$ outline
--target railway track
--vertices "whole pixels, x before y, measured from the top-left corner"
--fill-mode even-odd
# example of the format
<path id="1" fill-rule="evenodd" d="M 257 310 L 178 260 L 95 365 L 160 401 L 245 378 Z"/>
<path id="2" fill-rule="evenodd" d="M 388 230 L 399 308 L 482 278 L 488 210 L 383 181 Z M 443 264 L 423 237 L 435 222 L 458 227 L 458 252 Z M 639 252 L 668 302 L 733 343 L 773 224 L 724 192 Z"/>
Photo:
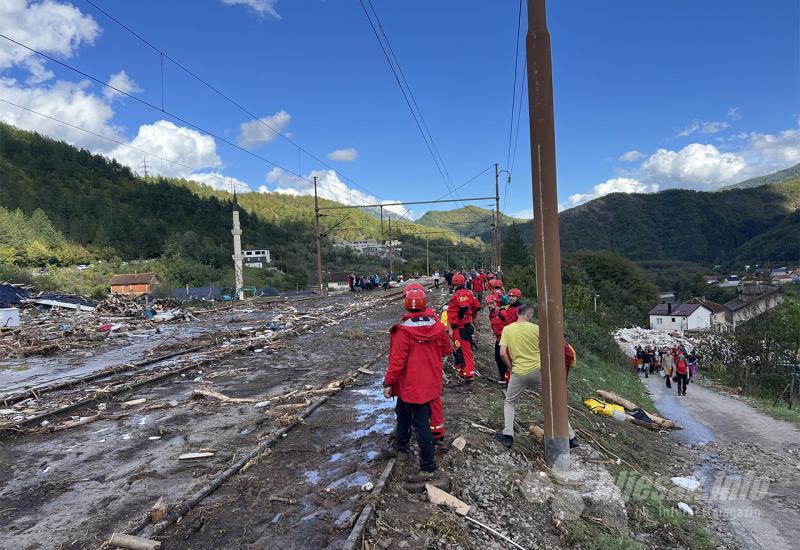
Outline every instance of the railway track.
<path id="1" fill-rule="evenodd" d="M 0 397 L 5 406 L 24 403 L 29 400 L 39 408 L 22 419 L 0 424 L 0 439 L 41 428 L 44 422 L 47 426 L 43 431 L 57 431 L 59 426 L 51 424 L 51 420 L 73 414 L 113 400 L 134 390 L 162 382 L 170 378 L 187 374 L 194 369 L 220 362 L 224 359 L 256 349 L 274 350 L 288 340 L 317 328 L 340 322 L 382 304 L 391 303 L 403 297 L 403 291 L 399 290 L 378 298 L 369 299 L 339 315 L 311 314 L 300 315 L 295 321 L 308 321 L 273 334 L 260 327 L 249 331 L 241 331 L 234 339 L 216 340 L 209 343 L 169 353 L 130 364 L 115 365 L 81 377 L 64 380 Z M 72 390 L 78 387 L 90 396 L 64 403 L 60 392 Z M 163 368 L 159 368 L 173 359 L 177 360 Z M 328 306 L 317 311 L 325 311 Z M 48 397 L 53 404 L 47 403 Z"/>

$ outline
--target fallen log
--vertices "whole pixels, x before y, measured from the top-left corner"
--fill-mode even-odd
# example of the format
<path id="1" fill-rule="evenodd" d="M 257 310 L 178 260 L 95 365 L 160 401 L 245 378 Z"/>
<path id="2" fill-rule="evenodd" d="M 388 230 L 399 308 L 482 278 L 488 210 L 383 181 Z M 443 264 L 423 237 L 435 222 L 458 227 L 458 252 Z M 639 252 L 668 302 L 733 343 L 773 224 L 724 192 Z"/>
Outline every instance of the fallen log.
<path id="1" fill-rule="evenodd" d="M 123 548 L 131 550 L 159 550 L 161 547 L 161 542 L 148 539 L 136 536 L 114 533 L 108 542 L 109 546 Z"/>
<path id="2" fill-rule="evenodd" d="M 646 428 L 650 430 L 658 432 L 661 428 L 654 422 L 648 422 L 642 421 L 632 417 L 629 417 L 631 423 L 638 426 Z"/>
<path id="3" fill-rule="evenodd" d="M 625 411 L 634 411 L 639 408 L 636 404 L 612 392 L 601 390 L 597 390 L 597 394 L 601 396 L 605 400 L 621 406 L 627 410 Z M 662 429 L 681 429 L 673 421 L 659 416 L 646 410 L 642 409 L 652 421 L 656 423 Z"/>
<path id="4" fill-rule="evenodd" d="M 233 398 L 211 389 L 195 389 L 192 393 L 192 397 L 208 397 L 220 400 L 220 401 L 228 403 L 256 403 L 257 399 L 247 398 Z"/>

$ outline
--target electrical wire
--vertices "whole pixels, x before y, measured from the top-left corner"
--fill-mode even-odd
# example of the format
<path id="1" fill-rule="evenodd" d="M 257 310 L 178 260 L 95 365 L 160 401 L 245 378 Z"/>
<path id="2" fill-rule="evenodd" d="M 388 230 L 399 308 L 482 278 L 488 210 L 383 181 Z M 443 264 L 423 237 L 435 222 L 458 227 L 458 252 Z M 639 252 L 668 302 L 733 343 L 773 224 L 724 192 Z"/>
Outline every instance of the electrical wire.
<path id="1" fill-rule="evenodd" d="M 138 102 L 150 108 L 166 115 L 181 123 L 191 127 L 251 156 L 280 169 L 306 182 L 313 184 L 313 181 L 263 156 L 242 147 L 233 142 L 167 110 L 163 110 L 158 106 L 148 101 L 131 94 L 97 78 L 69 64 L 54 58 L 40 51 L 30 47 L 1 33 L 0 37 L 27 50 L 74 72 L 92 81 Z M 370 204 L 366 199 L 354 197 L 351 190 L 349 200 L 359 200 L 365 204 Z M 334 190 L 329 189 L 331 193 L 342 197 L 341 193 L 337 194 Z"/>
<path id="2" fill-rule="evenodd" d="M 349 183 L 378 198 L 376 194 L 326 162 L 274 127 L 240 103 L 229 96 L 180 62 L 146 39 L 130 27 L 99 6 L 92 0 L 83 0 L 88 4 L 92 6 L 101 13 L 159 54 L 162 60 L 162 108 L 163 106 L 163 58 L 167 60 L 243 112 L 281 138 L 327 168 L 333 170 Z"/>
<path id="3" fill-rule="evenodd" d="M 434 162 L 446 187 L 452 193 L 451 187 L 437 156 L 428 140 L 431 136 L 427 136 L 420 121 L 422 117 L 421 111 L 419 114 L 413 108 L 412 103 L 406 90 L 403 86 L 398 71 L 395 67 L 390 56 L 372 19 L 363 0 L 359 1 L 384 55 L 387 61 L 409 109 L 417 127 Z M 377 13 L 375 15 L 377 20 Z"/>
<path id="4" fill-rule="evenodd" d="M 516 101 L 517 80 L 518 68 L 521 21 L 522 9 L 523 0 L 519 0 L 518 16 L 516 38 L 515 53 L 514 76 L 512 92 L 511 112 L 508 144 L 507 159 L 506 167 L 510 167 L 510 163 L 512 144 L 512 138 L 514 126 L 514 112 Z"/>

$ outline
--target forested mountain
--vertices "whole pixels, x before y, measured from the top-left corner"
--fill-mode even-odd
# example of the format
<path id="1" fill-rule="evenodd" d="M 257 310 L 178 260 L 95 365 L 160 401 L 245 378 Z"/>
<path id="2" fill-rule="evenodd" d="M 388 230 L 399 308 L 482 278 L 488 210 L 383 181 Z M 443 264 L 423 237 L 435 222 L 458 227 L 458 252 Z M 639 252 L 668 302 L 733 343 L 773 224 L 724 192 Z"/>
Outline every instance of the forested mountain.
<path id="1" fill-rule="evenodd" d="M 738 183 L 721 188 L 717 191 L 723 191 L 733 189 L 742 189 L 767 185 L 772 185 L 800 177 L 800 164 L 766 175 L 749 179 Z"/>
<path id="2" fill-rule="evenodd" d="M 0 208 L 0 262 L 41 266 L 44 262 L 65 265 L 94 258 L 147 259 L 169 255 L 188 262 L 217 269 L 229 268 L 232 251 L 230 195 L 193 182 L 160 178 L 141 179 L 117 162 L 42 136 L 0 123 Z M 306 284 L 314 243 L 312 197 L 254 193 L 239 195 L 244 247 L 270 248 L 278 266 L 300 284 Z M 369 213 L 356 209 L 326 211 L 321 230 L 328 235 L 324 243 L 325 262 L 331 270 L 351 268 L 352 258 L 329 244 L 333 235 L 349 238 L 381 238 L 381 222 Z M 402 233 L 393 232 L 394 237 L 414 242 L 407 234 L 430 229 L 404 221 Z M 451 232 L 432 239 L 452 243 L 458 239 L 458 234 Z M 8 229 L 16 220 L 25 220 L 13 234 Z M 334 207 L 337 203 L 321 199 L 321 205 Z M 484 244 L 474 240 L 470 244 L 482 249 Z M 338 223 L 336 232 L 328 231 Z"/>
<path id="3" fill-rule="evenodd" d="M 580 250 L 612 250 L 634 260 L 679 260 L 711 265 L 744 261 L 748 263 L 796 262 L 800 253 L 800 223 L 797 211 L 800 206 L 800 176 L 776 184 L 752 188 L 712 192 L 703 192 L 673 189 L 653 194 L 611 194 L 560 213 L 561 243 L 565 253 Z M 533 235 L 531 224 L 526 224 L 522 234 L 529 243 Z"/>

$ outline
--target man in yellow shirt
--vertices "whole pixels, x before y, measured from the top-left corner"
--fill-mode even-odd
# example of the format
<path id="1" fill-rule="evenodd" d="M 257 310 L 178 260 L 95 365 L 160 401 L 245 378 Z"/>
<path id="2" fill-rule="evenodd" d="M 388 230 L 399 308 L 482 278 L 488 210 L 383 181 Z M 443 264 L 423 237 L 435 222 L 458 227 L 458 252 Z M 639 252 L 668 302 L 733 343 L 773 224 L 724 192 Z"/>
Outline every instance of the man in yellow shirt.
<path id="1" fill-rule="evenodd" d="M 525 389 L 532 388 L 539 393 L 541 389 L 541 365 L 539 331 L 539 326 L 531 322 L 534 312 L 532 307 L 526 303 L 519 307 L 519 316 L 517 321 L 503 328 L 500 343 L 500 354 L 502 359 L 511 373 L 507 388 L 504 404 L 504 431 L 495 433 L 495 438 L 509 449 L 513 444 L 515 408 L 515 404 Z M 571 443 L 575 440 L 575 434 L 570 425 L 569 432 Z"/>

